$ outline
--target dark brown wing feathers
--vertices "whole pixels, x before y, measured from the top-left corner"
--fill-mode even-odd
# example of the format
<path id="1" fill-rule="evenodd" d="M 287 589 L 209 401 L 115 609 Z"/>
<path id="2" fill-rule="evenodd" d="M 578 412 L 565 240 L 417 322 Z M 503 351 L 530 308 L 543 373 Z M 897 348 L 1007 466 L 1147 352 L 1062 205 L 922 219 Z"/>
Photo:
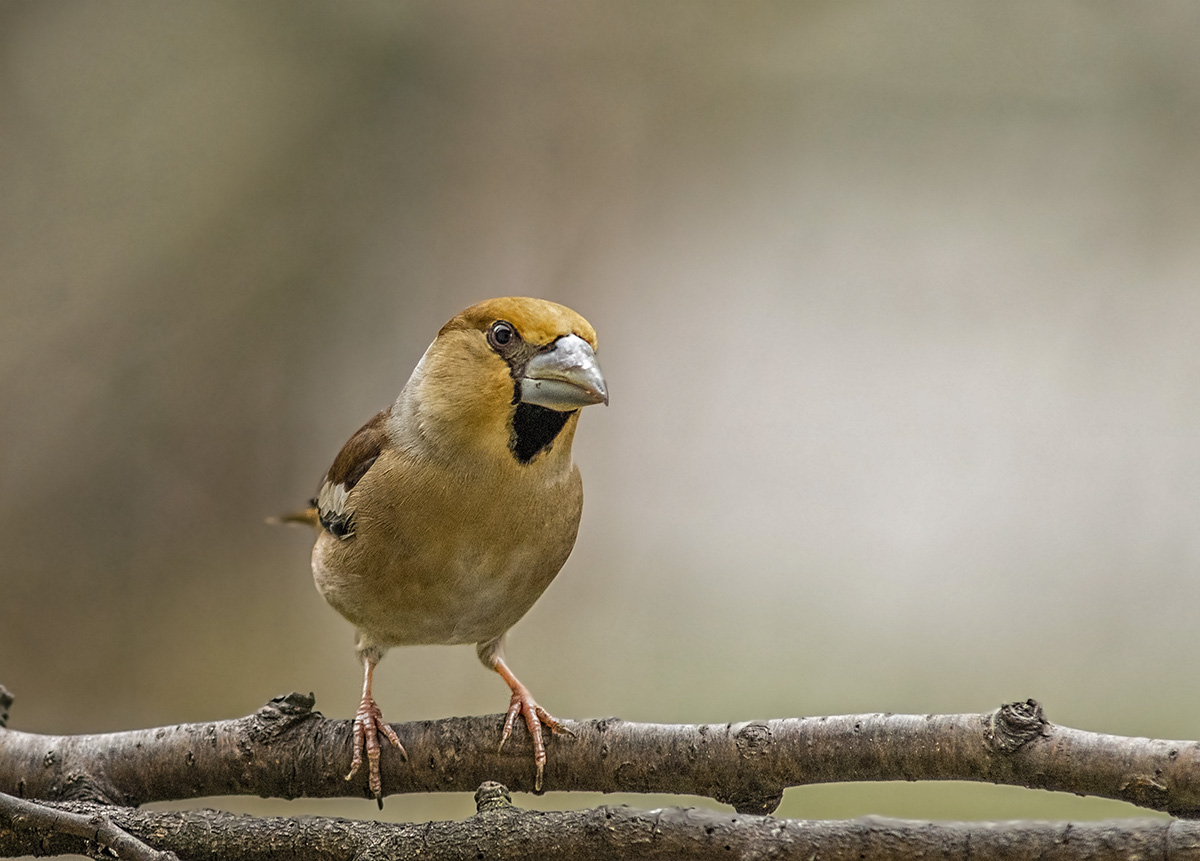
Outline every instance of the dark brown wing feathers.
<path id="1" fill-rule="evenodd" d="M 336 485 L 341 483 L 347 491 L 353 488 L 379 456 L 386 441 L 385 423 L 388 412 L 385 410 L 378 413 L 350 437 L 334 460 L 326 476 L 326 481 Z"/>
<path id="2" fill-rule="evenodd" d="M 348 538 L 353 535 L 352 512 L 345 509 L 346 495 L 366 473 L 378 458 L 386 442 L 386 419 L 388 414 L 386 410 L 377 414 L 350 437 L 334 460 L 327 474 L 317 501 L 320 524 L 331 533 L 340 538 Z"/>

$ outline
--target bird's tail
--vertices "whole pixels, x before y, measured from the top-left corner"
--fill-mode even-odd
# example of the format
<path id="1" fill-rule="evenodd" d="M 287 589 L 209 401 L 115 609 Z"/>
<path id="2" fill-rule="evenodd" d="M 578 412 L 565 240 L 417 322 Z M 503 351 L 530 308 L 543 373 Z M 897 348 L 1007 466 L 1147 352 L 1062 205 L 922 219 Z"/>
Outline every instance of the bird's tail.
<path id="1" fill-rule="evenodd" d="M 303 526 L 306 525 L 315 528 L 320 528 L 319 514 L 317 508 L 313 506 L 300 511 L 290 513 L 277 517 L 268 517 L 266 522 L 271 525 L 294 524 Z"/>

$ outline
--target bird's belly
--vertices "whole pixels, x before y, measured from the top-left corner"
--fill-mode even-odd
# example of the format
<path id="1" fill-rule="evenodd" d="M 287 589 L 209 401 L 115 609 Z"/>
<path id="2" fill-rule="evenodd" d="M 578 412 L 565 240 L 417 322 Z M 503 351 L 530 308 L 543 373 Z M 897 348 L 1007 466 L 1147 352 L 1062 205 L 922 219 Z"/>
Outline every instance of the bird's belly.
<path id="1" fill-rule="evenodd" d="M 315 584 L 330 604 L 380 646 L 475 643 L 496 638 L 517 622 L 547 587 L 569 554 L 573 540 L 564 547 L 549 548 L 532 543 L 514 542 L 484 550 L 470 549 L 476 542 L 453 546 L 434 546 L 417 553 L 395 553 L 382 558 L 357 552 L 345 542 L 324 534 L 314 549 L 313 566 Z M 335 564 L 331 555 L 341 556 Z"/>

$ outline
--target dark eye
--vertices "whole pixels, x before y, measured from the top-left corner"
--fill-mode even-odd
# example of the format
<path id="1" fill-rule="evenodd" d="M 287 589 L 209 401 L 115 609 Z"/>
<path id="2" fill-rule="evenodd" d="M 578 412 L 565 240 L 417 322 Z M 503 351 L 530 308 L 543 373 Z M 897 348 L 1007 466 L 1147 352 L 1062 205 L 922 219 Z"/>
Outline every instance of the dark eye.
<path id="1" fill-rule="evenodd" d="M 499 349 L 508 346 L 516 337 L 516 332 L 512 325 L 504 321 L 498 321 L 491 326 L 488 332 L 488 342 L 495 348 Z"/>

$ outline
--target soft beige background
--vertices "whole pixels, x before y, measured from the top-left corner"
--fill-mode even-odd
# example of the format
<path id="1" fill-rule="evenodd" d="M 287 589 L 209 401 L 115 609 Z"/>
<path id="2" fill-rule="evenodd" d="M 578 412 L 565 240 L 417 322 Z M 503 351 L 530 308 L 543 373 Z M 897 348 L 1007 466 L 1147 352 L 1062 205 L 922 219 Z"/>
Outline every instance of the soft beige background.
<path id="1" fill-rule="evenodd" d="M 1114 733 L 1200 738 L 1196 618 L 1200 595 L 1200 10 L 1193 2 L 811 3 L 5 2 L 0 3 L 0 681 L 15 692 L 14 728 L 51 733 L 111 730 L 239 716 L 285 690 L 314 691 L 326 715 L 349 717 L 360 688 L 350 629 L 310 586 L 307 534 L 264 526 L 264 517 L 301 505 L 350 431 L 393 397 L 440 324 L 473 300 L 510 293 L 541 295 L 574 306 L 598 328 L 613 406 L 587 410 L 575 445 L 588 493 L 580 541 L 561 577 L 511 636 L 511 662 L 551 712 L 691 722 L 867 711 L 963 712 L 1036 696 L 1057 722 Z M 781 813 L 792 816 L 1037 817 L 1135 815 L 1134 807 L 1021 790 L 954 784 L 814 787 L 788 791 Z M 464 647 L 395 650 L 381 666 L 377 693 L 392 721 L 501 710 L 507 690 Z M 461 817 L 474 809 L 469 795 L 391 798 L 385 818 Z M 234 810 L 374 816 L 373 803 L 220 800 Z M 550 794 L 540 806 L 592 806 L 598 796 Z"/>

